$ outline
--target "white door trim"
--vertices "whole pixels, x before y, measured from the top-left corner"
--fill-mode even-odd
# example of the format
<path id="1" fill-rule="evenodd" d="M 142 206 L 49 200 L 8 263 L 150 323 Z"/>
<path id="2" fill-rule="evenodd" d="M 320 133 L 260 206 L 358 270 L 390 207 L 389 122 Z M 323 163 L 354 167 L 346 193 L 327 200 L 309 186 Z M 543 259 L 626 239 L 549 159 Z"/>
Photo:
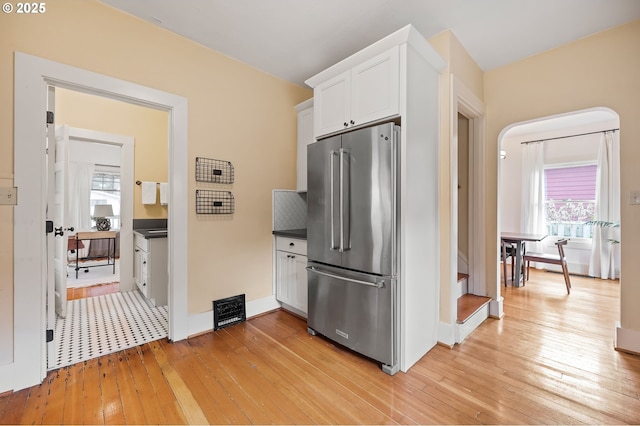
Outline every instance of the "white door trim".
<path id="1" fill-rule="evenodd" d="M 46 377 L 46 350 L 45 339 L 46 319 L 45 296 L 46 292 L 45 195 L 45 121 L 47 84 L 163 110 L 169 111 L 169 228 L 169 338 L 175 341 L 187 338 L 188 228 L 188 151 L 187 146 L 188 124 L 188 99 L 176 95 L 22 53 L 16 51 L 14 74 L 14 181 L 19 193 L 18 204 L 14 209 L 14 358 L 10 368 L 13 373 L 10 383 L 0 383 L 0 391 L 21 389 L 38 384 Z"/>
<path id="2" fill-rule="evenodd" d="M 66 125 L 56 126 L 56 133 L 70 141 L 75 141 L 104 144 L 121 147 L 120 158 L 121 194 L 120 223 L 120 291 L 130 291 L 134 289 L 133 266 L 133 238 L 132 234 L 133 212 L 134 177 L 134 149 L 135 141 L 133 136 L 122 135 L 87 129 L 77 128 Z"/>
<path id="3" fill-rule="evenodd" d="M 450 289 L 454 286 L 457 279 L 458 233 L 458 209 L 457 205 L 458 181 L 458 161 L 457 122 L 458 112 L 469 119 L 470 133 L 469 153 L 471 168 L 469 172 L 471 185 L 470 190 L 469 210 L 474 212 L 469 218 L 469 248 L 468 252 L 469 270 L 469 293 L 493 297 L 491 308 L 491 316 L 502 317 L 502 305 L 498 282 L 494 284 L 486 282 L 486 260 L 484 256 L 486 244 L 485 223 L 485 204 L 486 182 L 485 178 L 486 164 L 484 155 L 486 143 L 485 138 L 485 112 L 484 103 L 452 73 L 451 77 L 450 162 L 451 199 L 450 220 L 452 230 L 450 238 L 451 278 Z M 456 300 L 451 300 L 453 322 L 456 315 Z"/>

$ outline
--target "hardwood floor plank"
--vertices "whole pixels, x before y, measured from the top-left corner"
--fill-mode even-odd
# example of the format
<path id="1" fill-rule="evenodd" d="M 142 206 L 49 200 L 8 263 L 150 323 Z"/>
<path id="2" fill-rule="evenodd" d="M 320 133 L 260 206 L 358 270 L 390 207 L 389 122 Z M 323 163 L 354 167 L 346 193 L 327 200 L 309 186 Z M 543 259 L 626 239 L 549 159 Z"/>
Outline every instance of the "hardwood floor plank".
<path id="1" fill-rule="evenodd" d="M 114 364 L 119 394 L 123 403 L 122 407 L 124 419 L 127 424 L 146 424 L 143 408 L 139 398 L 132 373 L 128 363 L 128 358 L 130 354 L 129 350 L 122 350 L 117 352 L 114 360 Z"/>
<path id="2" fill-rule="evenodd" d="M 144 366 L 152 387 L 154 396 L 158 401 L 167 424 L 186 424 L 187 421 L 169 383 L 164 375 L 154 355 L 151 345 L 156 344 L 152 341 L 150 344 L 146 344 L 141 347 Z"/>
<path id="3" fill-rule="evenodd" d="M 124 407 L 124 402 L 118 384 L 118 375 L 116 365 L 121 352 L 117 352 L 100 358 L 98 366 L 102 393 L 102 408 L 104 419 L 104 424 L 125 424 Z M 85 407 L 85 411 L 89 409 L 95 412 L 97 417 L 100 407 Z M 90 403 L 86 399 L 85 404 Z"/>
<path id="4" fill-rule="evenodd" d="M 407 372 L 389 376 L 382 372 L 379 365 L 322 337 L 308 335 L 305 320 L 284 311 L 276 311 L 221 330 L 174 343 L 162 340 L 49 373 L 42 385 L 0 397 L 0 424 L 80 423 L 89 424 L 139 424 L 151 422 L 162 424 L 249 424 L 254 423 L 311 424 L 640 424 L 640 357 L 613 350 L 614 325 L 619 318 L 619 283 L 572 276 L 572 294 L 567 296 L 562 275 L 533 271 L 525 287 L 503 289 L 505 318 L 487 320 L 465 340 L 451 349 L 437 345 Z"/>
<path id="5" fill-rule="evenodd" d="M 83 388 L 85 383 L 84 373 L 85 367 L 86 369 L 85 363 L 79 363 L 65 368 L 66 372 L 66 378 L 65 401 L 61 424 L 83 424 L 84 414 Z"/>
<path id="6" fill-rule="evenodd" d="M 145 345 L 128 349 L 126 358 L 133 380 L 137 397 L 139 400 L 144 415 L 145 423 L 150 424 L 163 424 L 167 423 L 161 406 L 155 393 L 153 386 L 150 381 L 144 364 L 142 351 Z"/>
<path id="7" fill-rule="evenodd" d="M 172 389 L 178 403 L 182 409 L 182 412 L 188 424 L 203 424 L 208 422 L 206 417 L 197 401 L 195 399 L 190 389 L 179 374 L 169 362 L 165 349 L 168 347 L 163 340 L 153 343 L 161 343 L 158 345 L 155 344 L 150 346 L 159 365 Z M 170 345 L 177 349 L 188 344 L 185 342 L 179 342 L 175 345 Z M 178 351 L 171 351 L 175 354 Z"/>
<path id="8" fill-rule="evenodd" d="M 102 363 L 107 361 L 105 358 L 94 358 L 83 363 L 82 380 L 78 380 L 79 387 L 81 390 L 81 396 L 77 396 L 73 391 L 68 394 L 75 397 L 71 402 L 81 406 L 83 416 L 81 420 L 75 422 L 75 418 L 68 422 L 68 424 L 103 424 L 105 420 L 103 401 L 104 386 L 101 382 L 100 368 Z M 65 424 L 67 418 L 65 414 Z"/>
<path id="9" fill-rule="evenodd" d="M 30 389 L 28 388 L 12 393 L 0 397 L 0 405 L 2 409 L 0 412 L 0 424 L 20 424 L 24 416 L 25 409 L 29 395 Z"/>

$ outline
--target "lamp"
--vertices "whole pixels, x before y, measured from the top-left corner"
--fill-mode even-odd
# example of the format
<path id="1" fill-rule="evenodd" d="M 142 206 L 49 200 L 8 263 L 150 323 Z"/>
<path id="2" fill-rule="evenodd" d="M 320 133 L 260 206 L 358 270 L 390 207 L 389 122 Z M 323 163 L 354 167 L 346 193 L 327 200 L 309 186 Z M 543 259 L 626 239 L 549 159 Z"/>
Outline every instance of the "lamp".
<path id="1" fill-rule="evenodd" d="M 112 205 L 108 204 L 100 204 L 95 206 L 94 213 L 94 217 L 96 221 L 96 229 L 99 231 L 106 231 L 110 230 L 111 224 L 108 218 L 114 216 L 113 212 Z"/>

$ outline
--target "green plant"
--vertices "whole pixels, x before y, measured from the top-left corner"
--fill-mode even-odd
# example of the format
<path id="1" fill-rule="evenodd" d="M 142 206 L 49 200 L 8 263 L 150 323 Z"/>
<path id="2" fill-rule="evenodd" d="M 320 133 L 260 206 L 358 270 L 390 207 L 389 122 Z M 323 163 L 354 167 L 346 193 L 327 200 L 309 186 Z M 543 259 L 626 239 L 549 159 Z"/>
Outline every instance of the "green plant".
<path id="1" fill-rule="evenodd" d="M 599 220 L 592 220 L 584 223 L 587 225 L 590 225 L 599 227 L 604 228 L 619 228 L 621 224 L 614 222 L 605 221 Z M 613 239 L 609 239 L 607 240 L 613 244 L 619 244 L 620 242 L 619 240 Z"/>

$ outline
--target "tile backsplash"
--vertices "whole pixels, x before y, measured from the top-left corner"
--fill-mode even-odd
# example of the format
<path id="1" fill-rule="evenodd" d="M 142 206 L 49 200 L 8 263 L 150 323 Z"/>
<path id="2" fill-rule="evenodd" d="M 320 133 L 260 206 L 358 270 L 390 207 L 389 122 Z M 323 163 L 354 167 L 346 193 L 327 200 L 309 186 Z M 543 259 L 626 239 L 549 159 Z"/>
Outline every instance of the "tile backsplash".
<path id="1" fill-rule="evenodd" d="M 299 193 L 295 191 L 287 190 L 273 190 L 273 230 L 306 229 L 307 223 L 307 208 L 306 193 Z"/>

